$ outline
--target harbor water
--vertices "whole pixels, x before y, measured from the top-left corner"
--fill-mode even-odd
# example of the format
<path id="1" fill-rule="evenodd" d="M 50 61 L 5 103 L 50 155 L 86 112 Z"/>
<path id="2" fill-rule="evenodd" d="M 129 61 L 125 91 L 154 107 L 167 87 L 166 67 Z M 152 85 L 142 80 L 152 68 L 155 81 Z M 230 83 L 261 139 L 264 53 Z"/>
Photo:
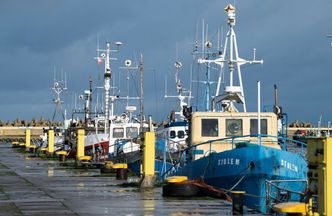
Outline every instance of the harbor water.
<path id="1" fill-rule="evenodd" d="M 204 197 L 200 198 L 188 198 L 184 199 L 163 197 L 161 187 L 157 187 L 149 190 L 141 190 L 136 187 L 126 187 L 124 183 L 138 180 L 134 177 L 129 177 L 127 181 L 116 180 L 115 177 L 105 176 L 101 174 L 99 169 L 77 169 L 72 166 L 61 163 L 55 160 L 51 160 L 35 157 L 31 154 L 23 153 L 13 148 L 7 143 L 0 143 L 0 215 L 113 215 L 232 215 L 232 204 L 222 200 Z M 247 209 L 245 209 L 245 215 L 259 215 Z"/>

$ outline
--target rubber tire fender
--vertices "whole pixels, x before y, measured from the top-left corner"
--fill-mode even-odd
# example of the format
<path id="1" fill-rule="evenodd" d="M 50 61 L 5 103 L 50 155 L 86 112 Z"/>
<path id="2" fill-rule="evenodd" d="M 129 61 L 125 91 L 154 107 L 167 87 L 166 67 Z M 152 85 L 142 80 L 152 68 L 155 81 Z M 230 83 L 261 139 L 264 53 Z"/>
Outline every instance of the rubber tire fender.
<path id="1" fill-rule="evenodd" d="M 200 188 L 195 185 L 189 184 L 181 184 L 171 183 L 163 186 L 162 190 L 163 194 L 163 196 L 176 197 L 188 197 L 199 196 L 200 192 Z"/>

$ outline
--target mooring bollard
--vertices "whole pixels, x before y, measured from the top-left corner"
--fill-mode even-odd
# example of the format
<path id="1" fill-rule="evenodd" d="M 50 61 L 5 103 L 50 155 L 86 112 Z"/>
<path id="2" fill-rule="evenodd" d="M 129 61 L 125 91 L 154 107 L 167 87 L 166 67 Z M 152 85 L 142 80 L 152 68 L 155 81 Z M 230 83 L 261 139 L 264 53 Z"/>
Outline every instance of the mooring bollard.
<path id="1" fill-rule="evenodd" d="M 60 162 L 65 162 L 66 160 L 67 152 L 65 151 L 60 151 L 56 152 L 56 156 L 57 154 Z"/>
<path id="2" fill-rule="evenodd" d="M 17 141 L 12 141 L 12 147 L 15 148 L 19 147 L 19 142 Z"/>
<path id="3" fill-rule="evenodd" d="M 102 174 L 103 173 L 112 173 L 113 169 L 112 168 L 114 164 L 112 161 L 106 161 L 104 165 L 102 166 L 100 170 Z"/>
<path id="4" fill-rule="evenodd" d="M 119 180 L 127 180 L 128 169 L 128 165 L 124 163 L 120 163 L 118 164 L 114 164 L 112 167 L 112 169 L 116 169 L 116 179 Z"/>
<path id="5" fill-rule="evenodd" d="M 30 153 L 36 153 L 37 146 L 33 145 L 30 145 L 29 149 Z"/>
<path id="6" fill-rule="evenodd" d="M 232 211 L 233 215 L 243 215 L 243 196 L 245 193 L 245 191 L 232 191 L 231 194 L 232 192 L 233 203 L 232 207 Z"/>
<path id="7" fill-rule="evenodd" d="M 66 160 L 66 155 L 60 155 L 59 158 L 60 163 L 61 162 L 65 162 Z"/>
<path id="8" fill-rule="evenodd" d="M 128 175 L 127 177 L 128 170 L 126 169 L 119 168 L 121 169 L 117 169 L 116 178 L 118 180 L 127 180 Z"/>

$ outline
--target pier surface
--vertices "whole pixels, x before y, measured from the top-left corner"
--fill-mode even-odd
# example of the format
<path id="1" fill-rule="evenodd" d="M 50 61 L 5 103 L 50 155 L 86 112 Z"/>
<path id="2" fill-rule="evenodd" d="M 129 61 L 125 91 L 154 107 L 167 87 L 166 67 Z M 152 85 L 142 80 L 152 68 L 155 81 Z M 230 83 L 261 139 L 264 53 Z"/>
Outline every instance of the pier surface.
<path id="1" fill-rule="evenodd" d="M 222 200 L 206 198 L 184 199 L 166 198 L 162 196 L 161 188 L 155 188 L 148 190 L 140 190 L 134 187 L 123 187 L 118 185 L 126 181 L 115 180 L 115 177 L 103 177 L 98 169 L 75 169 L 69 166 L 65 166 L 57 161 L 37 158 L 31 155 L 20 153 L 13 149 L 10 144 L 4 143 L 0 143 L 0 215 L 45 215 L 49 216 L 56 215 L 232 215 L 232 205 Z M 246 210 L 246 215 L 258 215 Z"/>

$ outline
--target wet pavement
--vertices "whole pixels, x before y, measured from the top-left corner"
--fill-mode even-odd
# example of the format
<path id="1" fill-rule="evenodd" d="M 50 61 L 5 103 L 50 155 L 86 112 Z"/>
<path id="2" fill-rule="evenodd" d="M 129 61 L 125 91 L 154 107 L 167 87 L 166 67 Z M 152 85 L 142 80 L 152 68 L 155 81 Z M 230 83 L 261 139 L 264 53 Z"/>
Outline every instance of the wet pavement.
<path id="1" fill-rule="evenodd" d="M 49 216 L 56 215 L 175 215 L 232 215 L 231 208 L 231 204 L 222 200 L 207 198 L 181 199 L 162 197 L 162 191 L 161 187 L 147 190 L 140 190 L 135 187 L 124 187 L 119 185 L 126 182 L 117 180 L 113 177 L 106 177 L 101 175 L 99 169 L 77 169 L 70 166 L 66 166 L 57 161 L 31 157 L 31 154 L 23 154 L 12 148 L 10 144 L 0 143 L 0 215 L 45 215 Z M 138 180 L 133 177 L 129 177 L 128 181 Z M 259 215 L 250 213 L 246 210 L 246 215 Z"/>

